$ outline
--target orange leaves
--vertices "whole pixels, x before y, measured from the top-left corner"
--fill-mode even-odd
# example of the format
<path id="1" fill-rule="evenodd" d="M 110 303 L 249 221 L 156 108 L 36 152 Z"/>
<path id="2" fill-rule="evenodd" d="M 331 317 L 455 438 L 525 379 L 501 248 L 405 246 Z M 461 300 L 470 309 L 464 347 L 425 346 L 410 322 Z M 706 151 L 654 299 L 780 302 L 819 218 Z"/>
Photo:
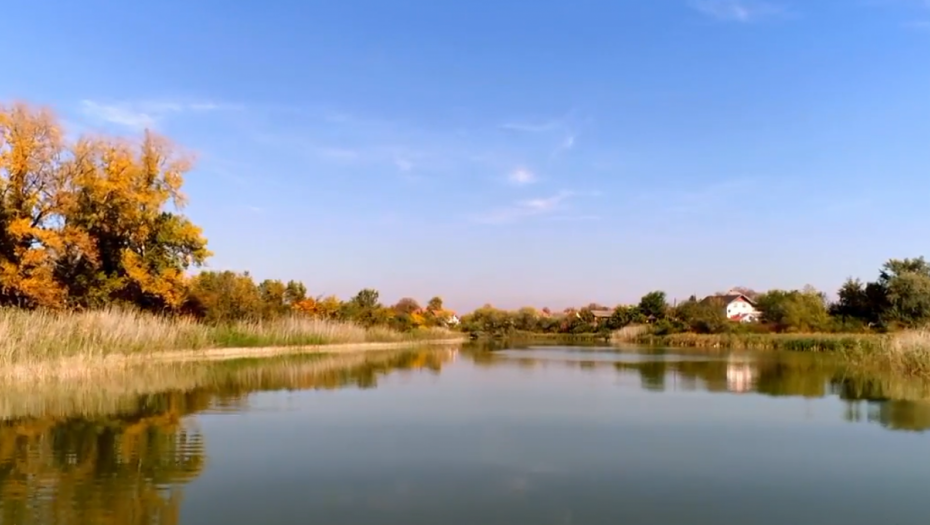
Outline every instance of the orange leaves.
<path id="1" fill-rule="evenodd" d="M 186 285 L 184 271 L 193 265 L 200 265 L 210 256 L 201 229 L 176 212 L 185 200 L 180 190 L 191 163 L 188 156 L 180 155 L 168 140 L 148 132 L 139 142 L 110 138 L 86 137 L 67 144 L 52 113 L 22 105 L 0 108 L 0 261 L 4 266 L 0 305 L 52 306 L 53 298 L 63 305 L 66 294 L 70 304 L 89 305 L 91 296 L 128 301 L 147 308 L 177 307 L 183 301 Z"/>
<path id="2" fill-rule="evenodd" d="M 342 301 L 336 296 L 331 295 L 326 297 L 308 298 L 294 302 L 291 307 L 295 311 L 312 317 L 324 319 L 336 319 L 339 315 L 340 310 L 342 306 Z"/>
<path id="3" fill-rule="evenodd" d="M 312 298 L 308 298 L 292 303 L 292 309 L 297 312 L 303 314 L 310 316 L 315 316 L 318 311 L 318 305 L 316 300 Z"/>
<path id="4" fill-rule="evenodd" d="M 17 240 L 21 240 L 29 238 L 35 229 L 31 225 L 32 221 L 28 218 L 15 218 L 17 219 L 10 220 L 7 225 L 7 232 L 10 237 Z"/>
<path id="5" fill-rule="evenodd" d="M 410 322 L 414 328 L 426 327 L 428 322 L 426 317 L 422 311 L 417 311 L 409 314 Z"/>
<path id="6" fill-rule="evenodd" d="M 33 110 L 21 104 L 10 107 L 0 106 L 0 268 L 0 304 L 8 303 L 24 306 L 58 306 L 62 296 L 61 286 L 54 279 L 55 250 L 62 246 L 55 229 L 46 227 L 46 223 L 62 215 L 58 203 L 49 190 L 60 186 L 61 173 L 59 160 L 64 152 L 60 130 L 50 113 L 44 110 Z"/>

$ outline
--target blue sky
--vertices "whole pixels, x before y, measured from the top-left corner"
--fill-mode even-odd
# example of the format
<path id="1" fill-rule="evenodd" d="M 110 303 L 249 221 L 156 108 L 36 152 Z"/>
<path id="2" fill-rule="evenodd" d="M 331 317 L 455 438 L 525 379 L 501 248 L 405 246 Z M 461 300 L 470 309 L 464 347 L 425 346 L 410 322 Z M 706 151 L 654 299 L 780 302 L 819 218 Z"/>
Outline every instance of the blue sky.
<path id="1" fill-rule="evenodd" d="M 81 2 L 15 2 L 5 8 L 0 44 L 2 100 L 22 99 L 54 107 L 73 133 L 92 129 L 130 135 L 152 126 L 197 153 L 197 169 L 188 177 L 189 215 L 204 228 L 215 256 L 211 268 L 249 270 L 258 278 L 302 279 L 313 293 L 349 296 L 362 287 L 376 287 L 385 301 L 441 294 L 452 308 L 467 310 L 486 302 L 505 307 L 628 302 L 655 288 L 681 298 L 742 285 L 760 289 L 813 285 L 832 292 L 848 274 L 872 279 L 887 258 L 927 254 L 930 219 L 930 2 L 923 0 L 508 0 L 464 2 L 413 0 L 127 2 L 88 0 Z"/>

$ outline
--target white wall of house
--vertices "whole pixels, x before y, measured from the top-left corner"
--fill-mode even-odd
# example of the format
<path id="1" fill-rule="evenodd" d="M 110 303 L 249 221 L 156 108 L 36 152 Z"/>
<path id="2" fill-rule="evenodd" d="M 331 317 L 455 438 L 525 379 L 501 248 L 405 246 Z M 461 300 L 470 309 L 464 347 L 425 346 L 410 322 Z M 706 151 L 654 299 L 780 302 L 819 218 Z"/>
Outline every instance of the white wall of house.
<path id="1" fill-rule="evenodd" d="M 757 313 L 756 309 L 748 302 L 742 299 L 736 299 L 728 304 L 726 307 L 726 314 L 728 319 L 741 314 L 753 314 Z"/>

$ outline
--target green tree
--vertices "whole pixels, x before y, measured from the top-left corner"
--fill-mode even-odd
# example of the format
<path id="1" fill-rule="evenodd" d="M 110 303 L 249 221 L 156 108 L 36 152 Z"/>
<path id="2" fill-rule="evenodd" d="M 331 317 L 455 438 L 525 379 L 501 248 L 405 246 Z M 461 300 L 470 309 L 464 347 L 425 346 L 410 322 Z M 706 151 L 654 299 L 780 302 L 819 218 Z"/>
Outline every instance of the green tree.
<path id="1" fill-rule="evenodd" d="M 884 292 L 886 308 L 883 317 L 886 321 L 911 327 L 918 326 L 930 321 L 930 264 L 922 257 L 912 259 L 890 260 L 884 264 L 880 272 L 878 283 Z"/>
<path id="2" fill-rule="evenodd" d="M 785 332 L 817 332 L 828 331 L 832 328 L 832 324 L 824 295 L 813 288 L 808 286 L 801 290 L 786 291 L 782 290 L 771 290 L 759 296 L 757 300 L 757 307 L 762 311 L 763 321 L 771 325 L 778 331 Z"/>
<path id="3" fill-rule="evenodd" d="M 729 331 L 732 324 L 726 317 L 726 307 L 719 300 L 712 298 L 700 302 L 696 298 L 692 297 L 675 307 L 674 315 L 685 327 L 688 331 L 705 334 L 722 333 Z"/>
<path id="4" fill-rule="evenodd" d="M 291 306 L 307 299 L 307 287 L 301 282 L 292 280 L 287 282 L 285 293 L 285 302 Z"/>
<path id="5" fill-rule="evenodd" d="M 266 318 L 272 318 L 280 316 L 290 311 L 290 308 L 286 300 L 287 289 L 285 284 L 279 280 L 266 279 L 259 284 L 258 288 L 262 303 L 262 316 Z"/>
<path id="6" fill-rule="evenodd" d="M 642 314 L 637 306 L 618 305 L 613 310 L 607 324 L 608 328 L 612 330 L 617 330 L 634 323 L 643 322 L 644 319 Z"/>
<path id="7" fill-rule="evenodd" d="M 382 306 L 379 301 L 379 292 L 373 289 L 363 289 L 356 294 L 350 301 L 343 303 L 342 318 L 353 321 L 365 326 L 369 327 L 389 319 L 390 315 Z"/>
<path id="8" fill-rule="evenodd" d="M 665 292 L 661 291 L 652 291 L 642 297 L 638 306 L 639 311 L 648 319 L 653 319 L 657 320 L 665 318 L 668 310 L 668 306 Z"/>
<path id="9" fill-rule="evenodd" d="M 509 312 L 495 308 L 491 305 L 487 304 L 464 316 L 461 320 L 462 329 L 474 336 L 482 336 L 499 337 L 509 335 L 514 329 L 514 322 L 513 317 Z"/>
<path id="10" fill-rule="evenodd" d="M 514 326 L 516 330 L 531 332 L 539 331 L 538 320 L 540 316 L 535 308 L 527 306 L 519 309 L 515 314 L 513 318 Z"/>

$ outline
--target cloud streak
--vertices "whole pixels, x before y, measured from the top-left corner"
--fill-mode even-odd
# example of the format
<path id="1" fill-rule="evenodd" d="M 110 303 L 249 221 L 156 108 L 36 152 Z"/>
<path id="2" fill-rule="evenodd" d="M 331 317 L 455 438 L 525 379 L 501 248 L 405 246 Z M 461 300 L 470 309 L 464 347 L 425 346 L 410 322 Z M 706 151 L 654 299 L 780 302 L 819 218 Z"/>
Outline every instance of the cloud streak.
<path id="1" fill-rule="evenodd" d="M 693 9 L 704 15 L 721 21 L 743 23 L 748 23 L 768 18 L 784 16 L 787 12 L 785 7 L 760 0 L 691 0 L 690 5 Z"/>
<path id="2" fill-rule="evenodd" d="M 136 130 L 150 129 L 155 128 L 169 116 L 187 113 L 202 113 L 242 109 L 238 106 L 218 104 L 213 102 L 200 102 L 188 103 L 165 101 L 133 102 L 125 102 L 109 103 L 86 99 L 80 102 L 79 109 L 81 114 L 98 123 L 105 123 Z"/>
<path id="3" fill-rule="evenodd" d="M 550 120 L 552 121 L 540 122 L 509 122 L 501 124 L 500 127 L 507 130 L 532 133 L 538 133 L 555 130 L 560 126 L 560 122 L 557 120 Z"/>
<path id="4" fill-rule="evenodd" d="M 486 224 L 499 224 L 510 223 L 534 217 L 549 216 L 555 213 L 564 211 L 567 207 L 567 200 L 583 194 L 573 191 L 563 190 L 550 196 L 516 201 L 513 205 L 493 210 L 475 218 L 475 222 Z"/>
<path id="5" fill-rule="evenodd" d="M 531 171 L 525 168 L 517 168 L 509 173 L 507 178 L 512 185 L 523 186 L 535 183 L 538 180 L 535 174 Z"/>

